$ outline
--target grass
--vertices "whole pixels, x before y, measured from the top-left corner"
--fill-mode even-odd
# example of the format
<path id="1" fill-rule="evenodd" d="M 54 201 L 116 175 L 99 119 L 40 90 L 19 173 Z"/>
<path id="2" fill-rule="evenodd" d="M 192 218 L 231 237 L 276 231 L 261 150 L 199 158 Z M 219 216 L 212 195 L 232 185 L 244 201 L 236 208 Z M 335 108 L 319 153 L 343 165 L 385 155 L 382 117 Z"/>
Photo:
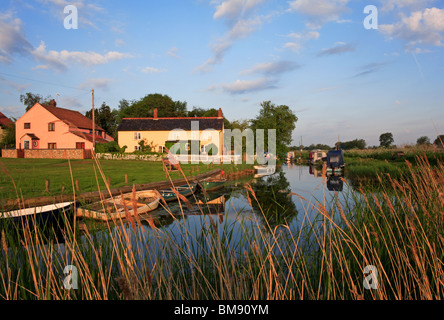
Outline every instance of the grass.
<path id="1" fill-rule="evenodd" d="M 82 233 L 71 223 L 66 224 L 63 247 L 34 228 L 26 228 L 19 237 L 11 228 L 1 232 L 2 248 L 0 252 L 0 299 L 237 299 L 241 300 L 260 299 L 323 299 L 350 300 L 373 299 L 442 299 L 444 295 L 444 236 L 444 165 L 431 166 L 426 157 L 418 157 L 416 169 L 407 163 L 409 177 L 402 175 L 397 179 L 380 180 L 380 192 L 376 194 L 365 190 L 349 191 L 347 205 L 342 205 L 335 198 L 328 204 L 325 200 L 309 201 L 299 196 L 300 201 L 304 203 L 305 212 L 299 212 L 300 227 L 296 230 L 286 223 L 273 227 L 268 224 L 261 201 L 249 185 L 244 186 L 248 201 L 257 203 L 259 209 L 256 215 L 248 216 L 239 211 L 237 222 L 216 223 L 212 215 L 202 216 L 199 234 L 195 234 L 185 219 L 171 215 L 176 224 L 178 233 L 173 233 L 159 225 L 153 216 L 136 217 L 127 221 L 120 220 L 103 224 L 104 232 L 90 232 L 88 228 Z M 62 271 L 66 265 L 75 265 L 79 274 L 79 289 L 66 291 L 62 286 L 65 275 Z M 364 268 L 369 265 L 376 266 L 378 273 L 378 288 L 371 290 L 364 289 Z M 317 213 L 314 218 L 310 213 L 312 209 Z"/>
<path id="2" fill-rule="evenodd" d="M 73 160 L 31 159 L 10 159 L 0 158 L 0 167 L 3 171 L 0 175 L 0 199 L 9 199 L 18 197 L 26 199 L 43 196 L 65 194 L 73 194 L 73 181 L 79 180 L 80 192 L 86 192 L 106 189 L 105 179 L 96 179 L 100 168 L 106 178 L 110 178 L 112 188 L 122 187 L 126 185 L 140 184 L 168 180 L 162 168 L 161 162 L 109 160 L 101 160 L 96 163 L 94 160 Z M 252 167 L 245 164 L 234 166 L 225 164 L 210 166 L 202 163 L 198 165 L 186 164 L 182 165 L 183 171 L 189 177 L 218 168 L 228 173 Z M 171 172 L 171 179 L 182 178 L 180 172 Z M 46 179 L 50 180 L 49 192 L 46 192 Z M 125 174 L 128 174 L 128 184 L 125 183 Z M 11 182 L 14 181 L 15 187 Z"/>

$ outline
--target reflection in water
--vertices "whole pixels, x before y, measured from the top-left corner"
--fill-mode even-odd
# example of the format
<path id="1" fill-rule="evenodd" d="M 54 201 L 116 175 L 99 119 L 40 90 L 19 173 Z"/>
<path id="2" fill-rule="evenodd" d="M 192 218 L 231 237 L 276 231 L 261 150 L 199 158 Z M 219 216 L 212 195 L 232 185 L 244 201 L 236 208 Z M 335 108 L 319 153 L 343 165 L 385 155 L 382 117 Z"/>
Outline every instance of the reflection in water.
<path id="1" fill-rule="evenodd" d="M 343 191 L 343 180 L 342 176 L 336 175 L 329 175 L 327 178 L 327 187 L 329 191 Z"/>
<path id="2" fill-rule="evenodd" d="M 259 179 L 252 183 L 252 187 L 260 204 L 253 200 L 252 204 L 255 211 L 264 222 L 266 220 L 272 229 L 273 228 L 280 224 L 288 224 L 297 215 L 298 211 L 290 195 L 291 191 L 289 182 L 286 178 L 285 173 L 280 169 L 276 174 Z"/>

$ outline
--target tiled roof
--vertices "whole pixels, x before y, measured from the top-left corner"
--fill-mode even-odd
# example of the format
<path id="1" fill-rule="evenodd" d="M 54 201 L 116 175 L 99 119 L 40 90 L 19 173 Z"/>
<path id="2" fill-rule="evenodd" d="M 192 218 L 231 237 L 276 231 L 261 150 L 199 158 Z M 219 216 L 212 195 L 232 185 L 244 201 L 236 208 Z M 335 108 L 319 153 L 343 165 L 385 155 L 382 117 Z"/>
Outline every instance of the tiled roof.
<path id="1" fill-rule="evenodd" d="M 2 113 L 0 111 L 0 126 L 5 127 L 12 124 L 14 123 Z"/>
<path id="2" fill-rule="evenodd" d="M 213 129 L 216 130 L 222 130 L 224 122 L 223 118 L 211 117 L 189 117 L 185 118 L 156 118 L 158 119 L 150 118 L 123 118 L 121 121 L 117 130 L 120 131 L 169 131 L 175 129 L 180 129 L 188 131 L 191 131 L 192 127 L 192 121 L 195 121 L 199 123 L 199 130 Z"/>
<path id="3" fill-rule="evenodd" d="M 84 139 L 90 142 L 93 142 L 93 138 L 92 134 L 89 134 L 77 131 L 71 131 L 71 133 Z M 96 135 L 95 136 L 95 142 L 98 143 L 108 143 L 109 141 L 100 136 Z"/>
<path id="4" fill-rule="evenodd" d="M 92 120 L 81 114 L 80 112 L 61 108 L 52 106 L 44 105 L 40 105 L 59 119 L 63 121 L 72 127 L 75 127 L 83 129 L 88 129 L 92 130 Z M 96 125 L 94 130 L 99 130 L 103 131 L 105 130 Z"/>

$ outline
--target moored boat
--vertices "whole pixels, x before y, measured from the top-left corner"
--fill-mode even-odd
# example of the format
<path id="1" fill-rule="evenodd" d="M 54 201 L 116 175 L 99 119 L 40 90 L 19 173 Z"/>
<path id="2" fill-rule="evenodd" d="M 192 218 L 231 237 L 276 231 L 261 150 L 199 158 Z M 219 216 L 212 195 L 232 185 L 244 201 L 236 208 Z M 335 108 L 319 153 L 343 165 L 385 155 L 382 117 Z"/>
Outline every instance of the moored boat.
<path id="1" fill-rule="evenodd" d="M 34 219 L 34 218 L 38 221 L 46 221 L 53 218 L 57 218 L 58 215 L 69 212 L 71 209 L 74 203 L 73 201 L 69 202 L 65 202 L 47 205 L 35 207 L 21 209 L 0 213 L 0 221 L 10 220 L 15 222 L 19 222 L 23 219 Z"/>
<path id="2" fill-rule="evenodd" d="M 122 218 L 126 218 L 128 214 L 132 216 L 144 214 L 154 210 L 158 208 L 160 199 L 160 195 L 155 190 L 146 190 L 144 191 L 139 191 L 135 192 L 135 198 L 133 193 L 128 193 L 91 204 L 77 209 L 77 217 L 82 217 L 105 221 Z"/>
<path id="3" fill-rule="evenodd" d="M 345 166 L 345 164 L 342 150 L 330 150 L 327 154 L 327 159 L 326 163 L 327 167 L 327 173 L 338 173 L 343 171 Z"/>
<path id="4" fill-rule="evenodd" d="M 223 188 L 227 180 L 226 178 L 208 178 L 206 179 L 202 180 L 198 183 L 205 192 L 217 190 Z"/>
<path id="5" fill-rule="evenodd" d="M 195 192 L 197 185 L 197 183 L 192 183 L 188 184 L 179 186 L 174 188 L 179 194 L 186 197 L 191 196 Z M 166 202 L 177 200 L 177 195 L 173 190 L 172 188 L 167 188 L 169 189 L 165 189 L 159 190 L 159 192 Z"/>

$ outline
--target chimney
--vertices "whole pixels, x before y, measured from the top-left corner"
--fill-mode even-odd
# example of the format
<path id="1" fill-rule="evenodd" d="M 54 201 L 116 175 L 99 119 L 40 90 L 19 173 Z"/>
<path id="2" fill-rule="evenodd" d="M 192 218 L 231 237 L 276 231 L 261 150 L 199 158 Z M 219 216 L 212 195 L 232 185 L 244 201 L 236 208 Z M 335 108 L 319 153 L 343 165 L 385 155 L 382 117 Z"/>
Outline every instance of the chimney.
<path id="1" fill-rule="evenodd" d="M 156 107 L 153 112 L 153 118 L 157 120 L 158 118 L 158 111 Z"/>
<path id="2" fill-rule="evenodd" d="M 50 102 L 50 106 L 55 107 L 56 107 L 56 103 L 54 99 L 53 98 Z"/>
<path id="3" fill-rule="evenodd" d="M 220 107 L 218 113 L 218 118 L 223 118 L 223 115 L 222 110 Z"/>

